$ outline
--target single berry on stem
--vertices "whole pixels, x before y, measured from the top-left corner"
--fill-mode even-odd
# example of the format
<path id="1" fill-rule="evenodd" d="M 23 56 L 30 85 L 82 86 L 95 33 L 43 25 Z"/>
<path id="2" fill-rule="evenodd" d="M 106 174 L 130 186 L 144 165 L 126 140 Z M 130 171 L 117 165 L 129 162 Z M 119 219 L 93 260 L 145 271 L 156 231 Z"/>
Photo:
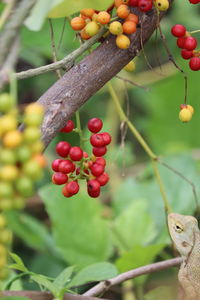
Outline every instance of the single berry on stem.
<path id="1" fill-rule="evenodd" d="M 59 156 L 63 157 L 67 157 L 69 153 L 71 146 L 69 143 L 64 141 L 60 141 L 56 146 L 56 151 Z"/>
<path id="2" fill-rule="evenodd" d="M 89 120 L 88 123 L 88 128 L 91 132 L 95 133 L 99 132 L 102 128 L 103 127 L 103 123 L 101 119 L 97 118 L 93 118 Z"/>

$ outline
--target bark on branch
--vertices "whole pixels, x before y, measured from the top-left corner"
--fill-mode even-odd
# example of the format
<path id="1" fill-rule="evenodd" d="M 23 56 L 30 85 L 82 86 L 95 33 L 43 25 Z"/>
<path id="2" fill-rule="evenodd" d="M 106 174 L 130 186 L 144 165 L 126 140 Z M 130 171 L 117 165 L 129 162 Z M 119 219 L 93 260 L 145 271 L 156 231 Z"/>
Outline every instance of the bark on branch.
<path id="1" fill-rule="evenodd" d="M 42 95 L 38 101 L 43 104 L 46 110 L 44 121 L 42 127 L 42 138 L 46 146 L 53 139 L 58 131 L 63 127 L 65 123 L 73 114 L 77 110 L 94 94 L 100 89 L 113 77 L 132 59 L 139 53 L 146 41 L 150 38 L 156 27 L 157 21 L 157 14 L 154 9 L 146 14 L 141 15 L 137 10 L 137 12 L 140 16 L 140 28 L 131 37 L 131 44 L 130 48 L 126 50 L 118 49 L 115 43 L 115 37 L 113 36 L 108 37 L 97 49 L 87 56 L 79 63 L 73 67 L 46 92 Z"/>

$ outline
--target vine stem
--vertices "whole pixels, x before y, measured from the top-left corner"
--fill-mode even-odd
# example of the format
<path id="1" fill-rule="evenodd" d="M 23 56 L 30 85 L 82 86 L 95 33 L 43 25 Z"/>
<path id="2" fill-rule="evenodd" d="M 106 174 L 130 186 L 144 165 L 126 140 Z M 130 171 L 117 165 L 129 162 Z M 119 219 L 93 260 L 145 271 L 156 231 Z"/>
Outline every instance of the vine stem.
<path id="1" fill-rule="evenodd" d="M 153 168 L 157 182 L 159 186 L 161 194 L 163 199 L 165 211 L 168 213 L 172 211 L 168 201 L 167 198 L 163 183 L 159 172 L 157 164 L 158 164 L 158 159 L 157 155 L 153 152 L 144 139 L 140 134 L 133 124 L 128 118 L 124 112 L 120 104 L 120 102 L 118 96 L 115 91 L 110 81 L 107 84 L 109 91 L 109 92 L 114 103 L 117 111 L 120 117 L 121 121 L 126 123 L 132 133 L 138 141 L 147 154 L 150 158 L 152 162 L 153 166 Z"/>

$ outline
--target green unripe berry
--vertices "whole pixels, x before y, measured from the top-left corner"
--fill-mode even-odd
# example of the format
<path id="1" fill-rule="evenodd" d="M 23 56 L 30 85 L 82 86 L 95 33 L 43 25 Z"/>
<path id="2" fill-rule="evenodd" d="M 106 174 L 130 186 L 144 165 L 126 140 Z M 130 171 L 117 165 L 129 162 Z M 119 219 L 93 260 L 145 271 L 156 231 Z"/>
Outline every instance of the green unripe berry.
<path id="1" fill-rule="evenodd" d="M 27 126 L 37 127 L 41 124 L 43 119 L 43 115 L 41 114 L 28 114 L 30 115 L 25 115 L 24 118 L 24 122 L 26 125 Z"/>
<path id="2" fill-rule="evenodd" d="M 15 164 L 16 160 L 16 156 L 15 152 L 9 149 L 1 149 L 0 152 L 1 153 L 0 156 L 0 162 L 4 164 Z"/>
<path id="3" fill-rule="evenodd" d="M 7 93 L 2 93 L 0 96 L 0 112 L 6 113 L 6 112 L 10 111 L 14 104 L 14 101 L 11 95 Z"/>
<path id="4" fill-rule="evenodd" d="M 25 129 L 23 133 L 24 141 L 27 143 L 33 143 L 37 141 L 37 139 L 38 141 L 41 135 L 40 129 L 35 127 L 29 127 Z"/>
<path id="5" fill-rule="evenodd" d="M 31 178 L 32 180 L 36 180 L 40 178 L 42 174 L 42 170 L 38 163 L 34 160 L 29 160 L 31 161 L 26 162 L 23 166 L 22 170 L 24 174 Z"/>
<path id="6" fill-rule="evenodd" d="M 16 182 L 16 188 L 18 192 L 19 192 L 21 196 L 25 197 L 29 197 L 33 195 L 34 190 L 33 189 L 33 183 L 31 179 L 24 176 L 22 177 L 20 177 Z"/>
<path id="7" fill-rule="evenodd" d="M 31 149 L 27 146 L 22 146 L 18 148 L 16 152 L 17 160 L 22 163 L 23 163 L 30 159 L 32 154 L 31 151 Z"/>
<path id="8" fill-rule="evenodd" d="M 85 30 L 88 35 L 92 37 L 93 36 L 97 34 L 100 28 L 100 26 L 94 21 L 89 22 L 86 26 L 85 29 Z"/>
<path id="9" fill-rule="evenodd" d="M 7 182 L 0 182 L 0 198 L 5 198 L 3 197 L 7 198 L 8 196 L 8 198 L 12 197 L 13 193 L 13 189 L 12 184 L 11 184 Z"/>

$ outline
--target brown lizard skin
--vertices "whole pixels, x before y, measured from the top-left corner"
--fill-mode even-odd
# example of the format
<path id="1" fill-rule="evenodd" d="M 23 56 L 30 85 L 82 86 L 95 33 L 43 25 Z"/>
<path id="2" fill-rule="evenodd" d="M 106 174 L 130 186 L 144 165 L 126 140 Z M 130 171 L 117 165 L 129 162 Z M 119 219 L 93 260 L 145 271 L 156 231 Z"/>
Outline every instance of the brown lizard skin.
<path id="1" fill-rule="evenodd" d="M 188 216 L 172 213 L 168 214 L 168 225 L 170 234 L 173 241 L 177 249 L 181 255 L 183 259 L 178 275 L 178 278 L 181 286 L 182 292 L 179 296 L 179 300 L 200 300 L 200 231 L 198 227 L 198 223 L 196 219 L 192 216 Z"/>

